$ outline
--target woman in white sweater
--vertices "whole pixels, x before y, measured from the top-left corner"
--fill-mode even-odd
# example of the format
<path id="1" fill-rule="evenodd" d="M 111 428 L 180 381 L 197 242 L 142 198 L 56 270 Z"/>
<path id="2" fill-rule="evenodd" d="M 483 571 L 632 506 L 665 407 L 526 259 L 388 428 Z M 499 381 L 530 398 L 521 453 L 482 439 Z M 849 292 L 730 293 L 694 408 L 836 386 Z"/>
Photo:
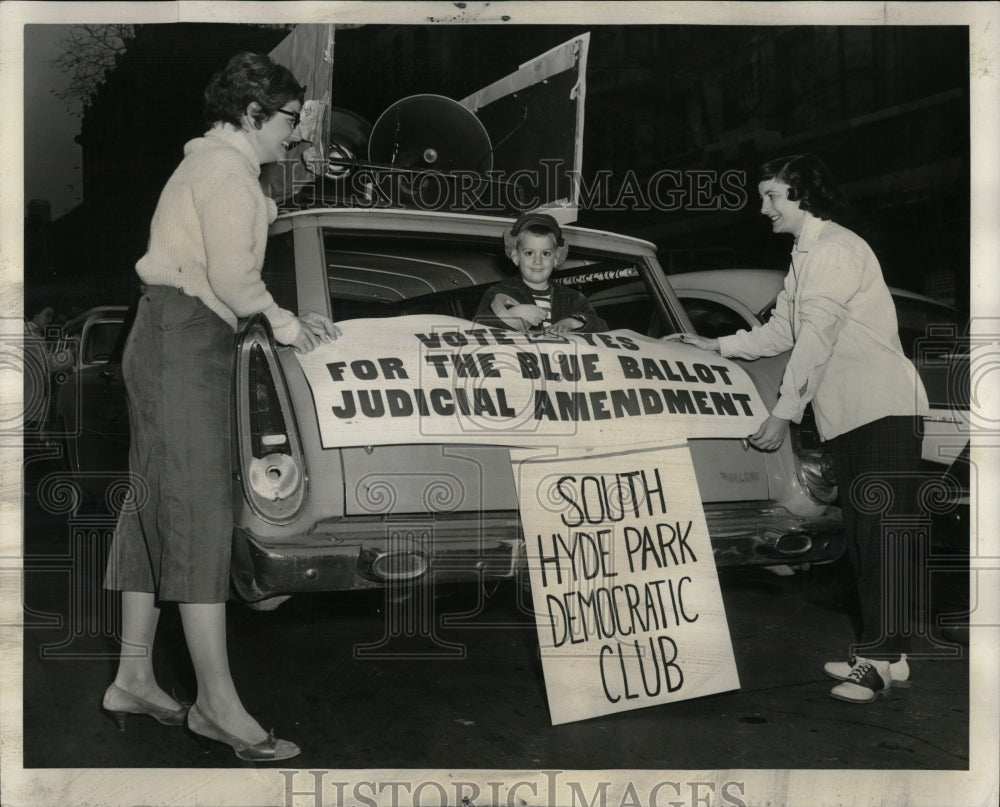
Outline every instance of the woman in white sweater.
<path id="1" fill-rule="evenodd" d="M 242 705 L 229 671 L 224 604 L 228 598 L 232 522 L 230 389 L 234 334 L 238 318 L 264 313 L 278 342 L 306 352 L 340 334 L 329 318 L 312 312 L 301 317 L 278 307 L 260 278 L 269 225 L 278 212 L 259 187 L 260 165 L 283 158 L 283 146 L 297 124 L 304 91 L 289 71 L 260 54 L 242 53 L 215 75 L 204 92 L 209 132 L 185 145 L 184 158 L 163 189 L 152 221 L 148 250 L 135 267 L 144 287 L 122 361 L 131 425 L 130 471 L 135 481 L 135 501 L 121 512 L 104 585 L 122 592 L 122 646 L 116 678 L 104 695 L 103 705 L 124 729 L 126 714 L 146 714 L 169 726 L 186 723 L 192 732 L 230 745 L 241 759 L 279 761 L 299 754 L 298 747 L 265 731 Z M 152 649 L 161 602 L 177 602 L 197 681 L 197 698 L 194 705 L 180 704 L 157 685 L 152 665 Z"/>

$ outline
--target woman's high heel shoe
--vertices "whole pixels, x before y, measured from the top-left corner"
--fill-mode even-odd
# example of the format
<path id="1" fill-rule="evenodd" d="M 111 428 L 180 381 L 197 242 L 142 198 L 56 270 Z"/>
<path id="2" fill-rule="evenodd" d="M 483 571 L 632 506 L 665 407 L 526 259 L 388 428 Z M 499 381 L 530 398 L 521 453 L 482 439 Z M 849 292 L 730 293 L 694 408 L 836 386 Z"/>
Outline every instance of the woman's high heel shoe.
<path id="1" fill-rule="evenodd" d="M 228 745 L 233 748 L 236 756 L 240 759 L 251 761 L 274 761 L 288 759 L 301 753 L 299 747 L 291 742 L 275 738 L 273 730 L 269 733 L 268 738 L 256 744 L 250 744 L 227 732 L 206 716 L 195 703 L 187 713 L 187 726 L 193 733 Z"/>
<path id="2" fill-rule="evenodd" d="M 142 714 L 151 716 L 162 724 L 176 726 L 183 725 L 189 708 L 189 704 L 182 703 L 178 709 L 173 710 L 158 706 L 123 689 L 112 682 L 105 693 L 102 708 L 109 712 L 118 725 L 120 731 L 124 731 L 127 714 Z"/>

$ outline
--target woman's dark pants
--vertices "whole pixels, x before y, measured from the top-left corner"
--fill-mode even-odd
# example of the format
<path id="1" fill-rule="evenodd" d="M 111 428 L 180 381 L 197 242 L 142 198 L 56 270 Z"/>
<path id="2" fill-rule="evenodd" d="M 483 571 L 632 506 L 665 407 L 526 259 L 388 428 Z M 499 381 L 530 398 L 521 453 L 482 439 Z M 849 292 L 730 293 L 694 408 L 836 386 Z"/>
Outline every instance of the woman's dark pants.
<path id="1" fill-rule="evenodd" d="M 918 541 L 926 539 L 926 520 L 920 513 L 917 500 L 920 481 L 921 422 L 918 418 L 893 416 L 880 419 L 852 430 L 830 441 L 840 488 L 848 554 L 855 575 L 861 616 L 861 631 L 858 644 L 851 647 L 852 653 L 868 658 L 896 659 L 901 652 L 909 652 L 913 636 L 927 619 L 925 582 L 926 576 L 919 560 L 923 553 L 914 551 Z"/>

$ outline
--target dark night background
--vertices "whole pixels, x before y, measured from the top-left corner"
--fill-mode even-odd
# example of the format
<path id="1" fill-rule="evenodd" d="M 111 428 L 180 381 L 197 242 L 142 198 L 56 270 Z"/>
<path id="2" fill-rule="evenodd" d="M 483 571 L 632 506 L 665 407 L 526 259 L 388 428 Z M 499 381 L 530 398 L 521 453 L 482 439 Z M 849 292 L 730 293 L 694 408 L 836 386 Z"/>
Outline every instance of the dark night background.
<path id="1" fill-rule="evenodd" d="M 630 169 L 640 180 L 661 169 L 747 171 L 747 203 L 741 211 L 582 211 L 578 223 L 653 240 L 667 272 L 728 266 L 786 268 L 790 241 L 774 237 L 760 213 L 753 172 L 762 161 L 785 154 L 812 150 L 826 161 L 852 204 L 847 224 L 872 243 L 889 284 L 941 298 L 967 311 L 969 291 L 969 40 L 965 26 L 639 26 L 365 25 L 336 31 L 332 103 L 374 121 L 393 101 L 422 92 L 461 98 L 516 70 L 520 64 L 582 32 L 590 31 L 583 169 L 585 179 L 603 168 L 619 179 Z M 64 316 L 101 303 L 124 303 L 136 281 L 133 266 L 143 252 L 157 195 L 181 157 L 183 143 L 202 132 L 202 92 L 210 76 L 240 49 L 269 51 L 289 33 L 279 26 L 186 23 L 139 26 L 105 82 L 84 108 L 79 139 L 83 154 L 83 203 L 53 221 L 42 204 L 30 204 L 26 221 L 25 292 L 29 302 L 55 303 Z"/>

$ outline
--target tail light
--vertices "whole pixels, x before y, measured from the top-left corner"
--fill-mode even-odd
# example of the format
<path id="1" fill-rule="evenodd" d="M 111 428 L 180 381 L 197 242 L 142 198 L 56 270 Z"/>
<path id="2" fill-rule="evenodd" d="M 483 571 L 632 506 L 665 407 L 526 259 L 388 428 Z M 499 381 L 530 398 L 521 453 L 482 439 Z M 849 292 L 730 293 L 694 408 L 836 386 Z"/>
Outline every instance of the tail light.
<path id="1" fill-rule="evenodd" d="M 797 457 L 797 473 L 800 482 L 812 498 L 822 503 L 831 503 L 837 499 L 837 481 L 832 454 L 820 439 L 811 406 L 805 409 L 801 424 L 791 424 L 791 435 L 792 445 Z"/>
<path id="2" fill-rule="evenodd" d="M 269 325 L 263 316 L 256 316 L 247 324 L 238 341 L 235 381 L 236 410 L 235 437 L 238 464 L 244 495 L 254 512 L 265 521 L 280 524 L 293 520 L 303 504 L 307 480 L 303 454 L 283 372 L 277 357 Z"/>

